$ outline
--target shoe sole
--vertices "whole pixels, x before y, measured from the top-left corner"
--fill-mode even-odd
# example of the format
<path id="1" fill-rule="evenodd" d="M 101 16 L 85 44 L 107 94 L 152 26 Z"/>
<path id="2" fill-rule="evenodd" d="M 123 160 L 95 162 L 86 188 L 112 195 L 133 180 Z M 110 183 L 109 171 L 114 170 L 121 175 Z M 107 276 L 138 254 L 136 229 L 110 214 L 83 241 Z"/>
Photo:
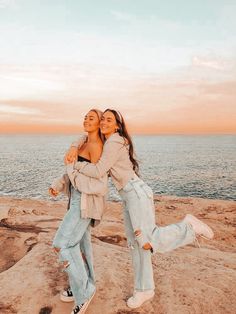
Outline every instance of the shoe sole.
<path id="1" fill-rule="evenodd" d="M 60 296 L 60 300 L 65 303 L 69 303 L 74 301 L 74 297 L 68 297 L 61 295 Z"/>
<path id="2" fill-rule="evenodd" d="M 214 235 L 214 233 L 212 229 L 205 223 L 200 220 L 194 216 L 189 214 L 190 219 L 191 219 L 197 223 L 200 224 L 198 223 L 202 224 L 203 227 L 207 230 L 208 234 L 209 235 L 199 234 L 199 236 L 200 236 L 208 240 L 209 240 L 213 239 Z"/>
<path id="3" fill-rule="evenodd" d="M 144 301 L 141 305 L 134 307 L 128 305 L 128 304 L 127 302 L 127 306 L 132 309 L 135 309 L 140 307 L 147 302 L 152 300 L 153 299 L 155 294 L 153 294 L 150 298 Z"/>
<path id="4" fill-rule="evenodd" d="M 95 291 L 89 300 L 88 300 L 85 307 L 80 311 L 79 310 L 79 314 L 81 314 L 85 313 L 87 309 L 95 294 Z"/>

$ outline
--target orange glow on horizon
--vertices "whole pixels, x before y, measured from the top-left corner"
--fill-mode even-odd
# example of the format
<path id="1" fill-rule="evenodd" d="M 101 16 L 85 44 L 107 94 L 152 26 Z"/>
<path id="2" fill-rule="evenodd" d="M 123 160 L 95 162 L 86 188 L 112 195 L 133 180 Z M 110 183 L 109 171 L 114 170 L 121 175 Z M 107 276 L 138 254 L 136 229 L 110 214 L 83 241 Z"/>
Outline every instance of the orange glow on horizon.
<path id="1" fill-rule="evenodd" d="M 0 99 L 0 133 L 12 134 L 17 133 L 55 133 L 71 134 L 83 131 L 82 124 L 84 116 L 91 108 L 97 108 L 103 110 L 107 108 L 113 108 L 118 110 L 122 113 L 131 133 L 136 134 L 236 134 L 236 80 L 214 82 L 197 80 L 188 80 L 183 76 L 178 80 L 158 80 L 154 77 L 142 78 L 130 78 L 125 81 L 116 82 L 116 87 L 112 89 L 106 82 L 96 89 L 91 85 L 91 90 L 84 88 L 78 90 L 68 86 L 68 93 L 57 95 L 52 93 L 51 98 L 42 94 L 42 99 L 34 99 L 30 97 L 25 99 Z"/>
<path id="2" fill-rule="evenodd" d="M 153 124 L 148 126 L 140 124 L 138 125 L 131 124 L 127 124 L 128 131 L 133 134 L 154 134 L 206 134 L 236 134 L 236 128 L 235 124 L 230 124 L 225 122 L 217 126 L 212 124 L 213 125 L 206 125 L 182 123 L 177 125 L 157 125 Z M 15 124 L 1 124 L 0 129 L 0 134 L 74 134 L 83 132 L 83 128 L 79 126 L 73 125 L 68 126 L 62 125 L 53 125 L 53 126 L 49 124 L 45 125 L 36 124 L 32 125 L 20 124 Z"/>

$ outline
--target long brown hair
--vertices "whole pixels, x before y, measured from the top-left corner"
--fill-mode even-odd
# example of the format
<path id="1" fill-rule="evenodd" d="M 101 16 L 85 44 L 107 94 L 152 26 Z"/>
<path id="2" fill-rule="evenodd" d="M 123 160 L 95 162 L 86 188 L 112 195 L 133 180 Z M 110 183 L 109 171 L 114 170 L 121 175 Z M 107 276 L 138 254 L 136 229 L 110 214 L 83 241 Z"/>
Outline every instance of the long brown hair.
<path id="1" fill-rule="evenodd" d="M 113 109 L 106 109 L 103 113 L 110 111 L 115 117 L 118 128 L 117 133 L 118 131 L 119 135 L 125 139 L 125 142 L 128 142 L 129 148 L 129 158 L 133 165 L 133 169 L 137 175 L 139 175 L 138 173 L 139 169 L 139 165 L 137 161 L 134 157 L 134 148 L 132 140 L 127 130 L 125 122 L 123 117 L 120 112 Z"/>

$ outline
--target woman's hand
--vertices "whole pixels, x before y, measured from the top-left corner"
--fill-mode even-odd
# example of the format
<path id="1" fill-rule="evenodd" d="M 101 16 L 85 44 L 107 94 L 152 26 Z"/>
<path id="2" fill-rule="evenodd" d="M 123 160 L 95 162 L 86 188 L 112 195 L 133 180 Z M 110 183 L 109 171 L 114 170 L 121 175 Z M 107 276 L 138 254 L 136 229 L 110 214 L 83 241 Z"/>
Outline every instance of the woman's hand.
<path id="1" fill-rule="evenodd" d="M 76 147 L 71 147 L 67 152 L 64 158 L 64 161 L 65 165 L 72 163 L 77 160 L 78 150 L 78 148 Z"/>
<path id="2" fill-rule="evenodd" d="M 50 196 L 55 197 L 60 193 L 52 188 L 49 188 L 48 192 Z"/>

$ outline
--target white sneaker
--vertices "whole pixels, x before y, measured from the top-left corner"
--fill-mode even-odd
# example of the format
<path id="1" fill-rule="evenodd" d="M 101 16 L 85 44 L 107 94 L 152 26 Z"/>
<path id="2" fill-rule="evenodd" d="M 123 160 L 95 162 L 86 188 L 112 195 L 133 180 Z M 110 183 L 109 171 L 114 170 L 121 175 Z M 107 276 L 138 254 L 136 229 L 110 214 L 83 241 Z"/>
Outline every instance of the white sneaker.
<path id="1" fill-rule="evenodd" d="M 194 216 L 190 214 L 187 214 L 183 220 L 184 222 L 189 223 L 192 227 L 196 234 L 204 237 L 208 239 L 212 239 L 214 236 L 213 230 L 206 224 L 204 223 L 200 220 Z"/>
<path id="2" fill-rule="evenodd" d="M 92 296 L 91 295 L 90 299 L 85 302 L 85 303 L 78 305 L 75 306 L 72 311 L 71 314 L 84 314 L 95 294 L 95 291 Z"/>
<path id="3" fill-rule="evenodd" d="M 70 286 L 68 289 L 61 292 L 60 296 L 60 300 L 63 302 L 73 302 L 74 300 L 73 294 L 70 288 Z"/>
<path id="4" fill-rule="evenodd" d="M 130 297 L 127 301 L 127 306 L 130 308 L 136 308 L 140 307 L 143 303 L 153 298 L 154 294 L 154 290 L 147 290 L 145 291 L 135 291 L 132 297 Z"/>

